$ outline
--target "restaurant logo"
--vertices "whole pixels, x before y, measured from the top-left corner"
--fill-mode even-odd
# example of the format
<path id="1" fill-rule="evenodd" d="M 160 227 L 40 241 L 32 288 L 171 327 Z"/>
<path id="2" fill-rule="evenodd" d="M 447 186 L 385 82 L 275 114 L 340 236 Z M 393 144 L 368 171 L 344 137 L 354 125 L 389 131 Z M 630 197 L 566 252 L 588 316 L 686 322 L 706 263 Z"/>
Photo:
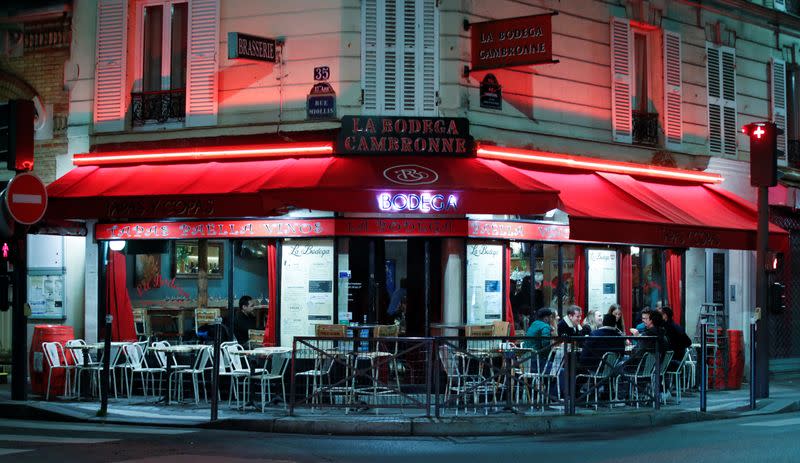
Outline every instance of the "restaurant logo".
<path id="1" fill-rule="evenodd" d="M 414 193 L 380 193 L 377 198 L 379 210 L 386 212 L 398 211 L 421 212 L 455 212 L 458 207 L 458 201 L 456 196 L 452 194 L 446 195 L 423 192 L 418 194 Z"/>
<path id="2" fill-rule="evenodd" d="M 481 70 L 526 65 L 557 62 L 552 59 L 552 13 L 496 20 L 470 24 L 471 34 L 471 58 L 472 70 Z"/>
<path id="3" fill-rule="evenodd" d="M 337 154 L 388 155 L 426 155 L 473 156 L 473 139 L 469 133 L 469 120 L 464 118 L 419 117 L 374 116 L 342 116 L 342 125 L 337 142 Z"/>
<path id="4" fill-rule="evenodd" d="M 394 183 L 405 185 L 413 185 L 430 184 L 434 183 L 438 180 L 438 176 L 437 172 L 429 168 L 412 164 L 400 165 L 390 167 L 384 170 L 383 174 L 386 179 Z"/>

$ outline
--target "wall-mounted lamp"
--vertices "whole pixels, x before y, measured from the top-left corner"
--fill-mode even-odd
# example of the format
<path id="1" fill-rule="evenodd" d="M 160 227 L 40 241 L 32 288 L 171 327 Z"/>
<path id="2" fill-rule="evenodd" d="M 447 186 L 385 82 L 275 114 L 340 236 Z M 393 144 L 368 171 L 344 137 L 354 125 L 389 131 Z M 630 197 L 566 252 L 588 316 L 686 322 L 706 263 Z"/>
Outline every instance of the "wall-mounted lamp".
<path id="1" fill-rule="evenodd" d="M 111 240 L 113 241 L 109 241 L 109 248 L 113 251 L 121 251 L 125 248 L 126 242 L 125 240 Z"/>

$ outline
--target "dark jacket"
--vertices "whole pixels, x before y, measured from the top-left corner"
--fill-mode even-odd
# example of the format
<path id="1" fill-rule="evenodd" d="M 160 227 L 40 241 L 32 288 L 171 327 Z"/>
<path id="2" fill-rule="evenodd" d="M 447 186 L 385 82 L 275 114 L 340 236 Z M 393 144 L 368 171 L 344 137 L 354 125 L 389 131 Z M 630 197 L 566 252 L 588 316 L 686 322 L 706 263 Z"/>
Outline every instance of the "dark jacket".
<path id="1" fill-rule="evenodd" d="M 237 342 L 246 348 L 249 340 L 249 335 L 248 331 L 251 329 L 256 329 L 256 318 L 255 313 L 249 316 L 244 313 L 239 309 L 237 309 L 234 320 L 234 332 Z"/>
<path id="2" fill-rule="evenodd" d="M 685 352 L 691 345 L 691 339 L 686 334 L 684 328 L 673 321 L 669 321 L 664 325 L 665 334 L 670 346 L 670 349 L 674 352 L 673 359 L 680 362 L 685 354 Z"/>
<path id="3" fill-rule="evenodd" d="M 566 323 L 566 318 L 559 320 L 557 327 L 558 335 L 563 337 L 572 336 L 583 336 L 583 330 L 581 326 L 571 327 Z"/>
<path id="4" fill-rule="evenodd" d="M 667 338 L 665 329 L 663 327 L 653 326 L 652 328 L 648 328 L 641 332 L 641 336 L 654 337 L 647 339 L 637 339 L 637 345 L 630 359 L 638 359 L 644 356 L 644 352 L 655 352 L 656 348 L 656 337 L 660 342 L 660 349 L 659 353 L 662 360 L 666 351 L 671 350 L 671 347 Z"/>
<path id="5" fill-rule="evenodd" d="M 614 352 L 621 358 L 625 352 L 625 340 L 617 329 L 613 327 L 601 327 L 591 332 L 591 333 L 584 343 L 581 351 L 580 362 L 580 366 L 590 370 L 596 368 L 605 352 Z"/>

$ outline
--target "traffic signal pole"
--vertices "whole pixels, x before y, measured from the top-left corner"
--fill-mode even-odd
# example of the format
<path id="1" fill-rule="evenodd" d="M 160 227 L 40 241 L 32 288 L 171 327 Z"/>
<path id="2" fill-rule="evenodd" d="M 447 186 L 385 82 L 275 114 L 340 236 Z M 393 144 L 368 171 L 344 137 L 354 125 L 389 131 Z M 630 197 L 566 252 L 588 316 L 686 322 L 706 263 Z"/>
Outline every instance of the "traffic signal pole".
<path id="1" fill-rule="evenodd" d="M 768 323 L 770 310 L 767 306 L 767 265 L 769 213 L 768 186 L 758 186 L 758 195 L 757 199 L 758 215 L 756 260 L 756 306 L 761 308 L 760 317 L 757 322 L 756 339 L 750 341 L 756 343 L 756 358 L 750 360 L 755 363 L 755 378 L 751 378 L 755 391 L 755 398 L 769 398 L 769 328 Z"/>
<path id="2" fill-rule="evenodd" d="M 26 234 L 23 227 L 17 226 L 13 238 L 13 263 L 14 267 L 12 277 L 13 286 L 12 307 L 12 367 L 11 396 L 12 400 L 23 401 L 27 399 L 27 378 L 28 374 L 26 357 L 27 349 L 27 322 L 26 303 L 27 299 Z"/>

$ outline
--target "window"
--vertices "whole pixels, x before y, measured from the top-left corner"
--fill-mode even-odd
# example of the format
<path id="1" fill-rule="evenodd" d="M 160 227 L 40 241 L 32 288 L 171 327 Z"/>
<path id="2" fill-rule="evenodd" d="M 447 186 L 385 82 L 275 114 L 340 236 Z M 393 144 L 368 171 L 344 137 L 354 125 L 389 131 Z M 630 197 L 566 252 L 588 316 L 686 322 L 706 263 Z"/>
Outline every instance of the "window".
<path id="1" fill-rule="evenodd" d="M 138 18 L 140 51 L 139 70 L 135 85 L 140 91 L 132 93 L 133 125 L 139 125 L 155 122 L 161 123 L 183 119 L 185 115 L 186 81 L 188 45 L 187 41 L 188 19 L 188 3 L 165 0 L 150 0 L 139 5 Z"/>
<path id="2" fill-rule="evenodd" d="M 611 18 L 612 120 L 613 137 L 615 141 L 650 146 L 666 145 L 669 149 L 679 149 L 682 142 L 682 116 L 681 35 L 671 31 L 662 31 L 651 25 L 632 22 L 626 19 Z M 656 78 L 663 74 L 663 80 Z"/>
<path id="3" fill-rule="evenodd" d="M 653 309 L 660 307 L 664 304 L 666 296 L 664 257 L 663 250 L 654 248 L 632 248 L 632 281 L 633 295 L 632 299 L 633 305 L 632 309 L 634 320 L 639 320 L 641 310 L 646 307 Z"/>
<path id="4" fill-rule="evenodd" d="M 364 113 L 369 114 L 418 116 L 437 115 L 438 83 L 438 19 L 436 0 L 364 0 L 362 4 L 362 76 Z"/>
<path id="5" fill-rule="evenodd" d="M 174 265 L 173 274 L 179 278 L 197 277 L 199 270 L 199 242 L 195 240 L 193 241 L 177 241 L 175 245 Z M 207 266 L 209 278 L 222 278 L 224 271 L 224 263 L 223 244 L 220 242 L 209 242 L 207 249 Z"/>
<path id="6" fill-rule="evenodd" d="M 736 143 L 738 130 L 736 120 L 737 116 L 735 78 L 735 49 L 719 46 L 708 43 L 706 47 L 707 57 L 708 124 L 709 128 L 709 149 L 711 153 L 734 157 L 737 153 Z"/>
<path id="7" fill-rule="evenodd" d="M 783 166 L 787 165 L 788 148 L 787 145 L 787 102 L 786 98 L 787 94 L 786 89 L 787 75 L 786 64 L 785 60 L 773 58 L 770 63 L 770 105 L 771 119 L 783 133 L 777 137 L 777 149 L 781 152 L 778 156 L 778 163 Z"/>

